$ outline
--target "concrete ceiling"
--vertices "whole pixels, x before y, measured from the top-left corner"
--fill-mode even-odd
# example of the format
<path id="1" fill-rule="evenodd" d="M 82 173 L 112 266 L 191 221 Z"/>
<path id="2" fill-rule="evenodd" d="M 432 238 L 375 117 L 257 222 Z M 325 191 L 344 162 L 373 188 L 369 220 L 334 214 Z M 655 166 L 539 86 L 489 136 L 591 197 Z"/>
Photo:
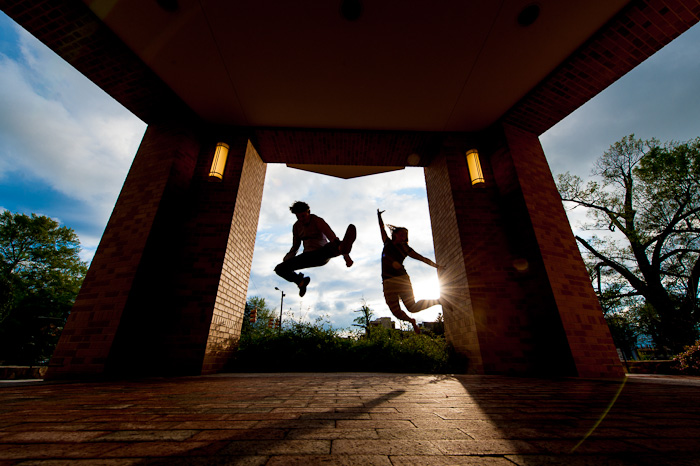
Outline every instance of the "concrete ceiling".
<path id="1" fill-rule="evenodd" d="M 217 124 L 256 127 L 414 131 L 477 131 L 492 125 L 623 7 L 627 0 L 462 0 L 456 1 L 374 0 L 308 0 L 286 1 L 275 0 L 85 0 L 85 4 L 202 119 Z M 532 25 L 519 24 L 519 14 L 540 10 Z M 357 19 L 343 17 L 342 12 L 360 5 L 361 11 Z"/>

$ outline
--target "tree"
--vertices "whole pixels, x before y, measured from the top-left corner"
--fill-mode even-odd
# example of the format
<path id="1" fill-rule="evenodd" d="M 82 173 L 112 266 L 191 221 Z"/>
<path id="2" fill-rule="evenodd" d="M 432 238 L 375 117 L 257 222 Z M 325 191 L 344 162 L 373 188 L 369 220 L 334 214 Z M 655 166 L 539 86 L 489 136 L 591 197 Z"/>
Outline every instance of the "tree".
<path id="1" fill-rule="evenodd" d="M 436 335 L 444 335 L 445 333 L 444 322 L 444 317 L 441 311 L 437 316 L 435 323 L 432 330 L 432 333 Z"/>
<path id="2" fill-rule="evenodd" d="M 254 296 L 248 298 L 246 302 L 244 316 L 242 331 L 242 335 L 245 336 L 254 333 L 266 332 L 269 319 L 274 317 L 274 312 L 267 305 L 264 298 Z M 255 314 L 255 322 L 252 322 L 251 315 Z"/>
<path id="3" fill-rule="evenodd" d="M 74 302 L 87 269 L 87 264 L 79 259 L 80 243 L 74 231 L 45 216 L 18 214 L 3 210 L 0 214 L 0 305 L 0 359 L 7 363 L 24 364 L 33 364 L 50 356 L 60 336 L 60 332 Z"/>
<path id="4" fill-rule="evenodd" d="M 359 310 L 353 311 L 361 314 L 352 321 L 354 322 L 353 326 L 360 327 L 364 329 L 366 337 L 370 335 L 370 325 L 373 315 L 373 311 L 366 304 L 363 299 L 363 305 Z"/>
<path id="5" fill-rule="evenodd" d="M 608 230 L 605 238 L 594 235 L 590 238 L 575 237 L 584 249 L 584 257 L 590 269 L 605 267 L 609 277 L 608 285 L 618 287 L 621 296 L 643 298 L 635 306 L 657 347 L 676 354 L 698 338 L 698 281 L 700 277 L 700 138 L 684 142 L 671 142 L 661 145 L 657 139 L 646 140 L 636 139 L 633 134 L 613 144 L 596 162 L 591 174 L 601 181 L 589 181 L 584 188 L 582 179 L 568 173 L 559 176 L 557 184 L 563 201 L 586 208 L 592 221 L 583 226 L 583 230 Z"/>
<path id="6" fill-rule="evenodd" d="M 604 317 L 610 330 L 613 339 L 616 346 L 623 354 L 626 359 L 633 359 L 636 348 L 638 336 L 645 331 L 640 318 L 640 301 L 643 302 L 638 296 L 628 296 L 622 289 L 625 285 L 618 281 L 608 283 L 605 290 L 598 293 Z"/>

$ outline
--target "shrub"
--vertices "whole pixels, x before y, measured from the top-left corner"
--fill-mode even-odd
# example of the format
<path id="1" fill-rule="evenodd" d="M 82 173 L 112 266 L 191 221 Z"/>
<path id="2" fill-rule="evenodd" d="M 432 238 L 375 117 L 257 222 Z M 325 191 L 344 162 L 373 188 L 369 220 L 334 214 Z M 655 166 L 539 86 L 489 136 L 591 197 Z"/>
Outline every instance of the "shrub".
<path id="1" fill-rule="evenodd" d="M 685 351 L 675 356 L 673 360 L 675 364 L 674 368 L 678 370 L 683 374 L 690 375 L 700 375 L 700 340 L 697 340 L 694 345 L 686 346 Z"/>
<path id="2" fill-rule="evenodd" d="M 295 322 L 281 331 L 258 332 L 244 335 L 228 370 L 239 372 L 377 372 L 432 373 L 462 372 L 466 366 L 463 361 L 458 360 L 442 336 L 432 337 L 376 327 L 366 336 L 342 336 L 339 331 L 324 326 L 319 320 L 314 324 Z"/>

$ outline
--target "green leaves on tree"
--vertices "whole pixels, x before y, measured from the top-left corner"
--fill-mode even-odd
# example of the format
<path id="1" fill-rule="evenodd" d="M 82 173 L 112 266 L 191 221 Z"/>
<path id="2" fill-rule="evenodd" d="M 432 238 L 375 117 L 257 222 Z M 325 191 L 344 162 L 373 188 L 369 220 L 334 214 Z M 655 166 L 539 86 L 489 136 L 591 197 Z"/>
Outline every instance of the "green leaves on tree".
<path id="1" fill-rule="evenodd" d="M 34 364 L 50 357 L 64 323 L 80 288 L 87 269 L 87 264 L 79 259 L 80 244 L 77 236 L 73 230 L 58 223 L 51 218 L 34 214 L 28 215 L 3 211 L 0 215 L 0 361 L 13 364 Z"/>
<path id="2" fill-rule="evenodd" d="M 698 282 L 700 278 L 700 137 L 683 143 L 674 141 L 662 144 L 656 139 L 640 140 L 632 134 L 615 143 L 597 160 L 591 173 L 594 179 L 585 184 L 580 177 L 567 173 L 559 175 L 557 185 L 565 205 L 586 208 L 589 221 L 581 227 L 592 234 L 575 237 L 583 249 L 589 270 L 603 271 L 607 289 L 616 289 L 617 298 L 624 297 L 624 307 L 612 306 L 625 312 L 638 312 L 637 320 L 645 333 L 651 335 L 658 347 L 674 354 L 696 341 L 700 327 L 700 314 L 698 304 Z"/>

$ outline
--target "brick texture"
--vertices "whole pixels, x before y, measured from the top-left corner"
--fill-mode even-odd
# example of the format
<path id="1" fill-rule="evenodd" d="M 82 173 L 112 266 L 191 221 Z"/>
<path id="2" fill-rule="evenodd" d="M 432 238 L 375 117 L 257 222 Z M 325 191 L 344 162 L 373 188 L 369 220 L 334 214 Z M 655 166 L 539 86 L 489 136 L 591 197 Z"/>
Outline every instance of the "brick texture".
<path id="1" fill-rule="evenodd" d="M 469 373 L 483 373 L 483 363 L 467 277 L 467 265 L 463 252 L 464 246 L 460 232 L 460 226 L 450 170 L 455 170 L 454 166 L 459 164 L 459 149 L 451 150 L 446 146 L 430 166 L 424 169 L 433 237 L 437 263 L 447 266 L 445 271 L 439 271 L 439 276 L 446 336 L 458 352 L 469 359 Z M 459 174 L 454 175 L 457 180 L 465 175 L 466 164 Z"/>
<path id="2" fill-rule="evenodd" d="M 601 311 L 581 259 L 543 153 L 536 136 L 508 126 L 504 135 L 499 129 L 477 136 L 455 135 L 445 140 L 442 149 L 431 166 L 425 169 L 427 190 L 437 261 L 448 266 L 440 276 L 447 336 L 457 350 L 468 358 L 469 373 L 512 374 L 554 374 L 566 376 L 622 376 L 622 369 Z M 472 188 L 464 154 L 470 148 L 479 148 L 486 184 L 483 188 Z"/>
<path id="3" fill-rule="evenodd" d="M 245 158 L 240 166 L 240 180 L 235 201 L 235 207 L 229 235 L 214 308 L 214 312 L 209 331 L 202 373 L 214 373 L 225 366 L 236 346 L 242 327 L 249 279 L 252 262 L 263 190 L 266 167 L 252 145 L 248 143 Z"/>
<path id="4" fill-rule="evenodd" d="M 576 368 L 579 376 L 592 377 L 608 377 L 622 375 L 621 365 L 596 295 L 574 238 L 560 198 L 537 136 L 513 127 L 505 126 L 505 133 L 513 165 L 518 178 L 524 202 L 527 210 L 546 275 Z"/>
<path id="5" fill-rule="evenodd" d="M 538 135 L 543 133 L 673 40 L 700 20 L 700 0 L 634 0 L 594 35 L 506 114 L 504 121 Z"/>
<path id="6" fill-rule="evenodd" d="M 153 125 L 148 128 L 131 168 L 70 315 L 50 363 L 47 379 L 70 374 L 76 375 L 99 374 L 103 372 L 126 309 L 148 288 L 142 277 L 149 274 L 154 253 L 149 253 L 149 244 L 157 243 L 158 232 L 168 223 L 169 212 L 162 206 L 162 198 L 175 197 L 187 188 L 187 183 L 193 172 L 199 148 L 191 133 L 184 129 Z"/>
<path id="7" fill-rule="evenodd" d="M 231 352 L 240 328 L 266 162 L 398 166 L 406 164 L 411 153 L 421 156 L 413 163 L 424 167 L 438 261 L 450 266 L 442 275 L 447 335 L 460 352 L 470 357 L 470 371 L 478 373 L 540 373 L 588 376 L 615 376 L 622 373 L 601 314 L 536 136 L 541 134 L 700 20 L 700 0 L 634 0 L 503 116 L 503 124 L 490 132 L 476 135 L 338 130 L 249 129 L 224 131 L 186 123 L 163 123 L 173 114 L 183 122 L 192 121 L 191 112 L 80 0 L 0 0 L 2 10 L 145 122 L 148 129 L 54 355 L 47 377 L 130 372 L 194 373 L 215 371 Z M 206 174 L 215 143 L 222 136 L 232 144 L 229 164 L 223 183 L 209 183 Z M 481 150 L 487 186 L 478 190 L 468 185 L 464 151 L 475 146 Z"/>
<path id="8" fill-rule="evenodd" d="M 266 168 L 243 132 L 227 132 L 221 134 L 169 125 L 151 125 L 145 136 L 50 365 L 47 379 L 96 374 L 196 374 L 214 371 L 222 366 L 235 345 L 240 334 Z M 218 139 L 228 141 L 231 147 L 223 182 L 209 182 L 208 172 Z"/>

